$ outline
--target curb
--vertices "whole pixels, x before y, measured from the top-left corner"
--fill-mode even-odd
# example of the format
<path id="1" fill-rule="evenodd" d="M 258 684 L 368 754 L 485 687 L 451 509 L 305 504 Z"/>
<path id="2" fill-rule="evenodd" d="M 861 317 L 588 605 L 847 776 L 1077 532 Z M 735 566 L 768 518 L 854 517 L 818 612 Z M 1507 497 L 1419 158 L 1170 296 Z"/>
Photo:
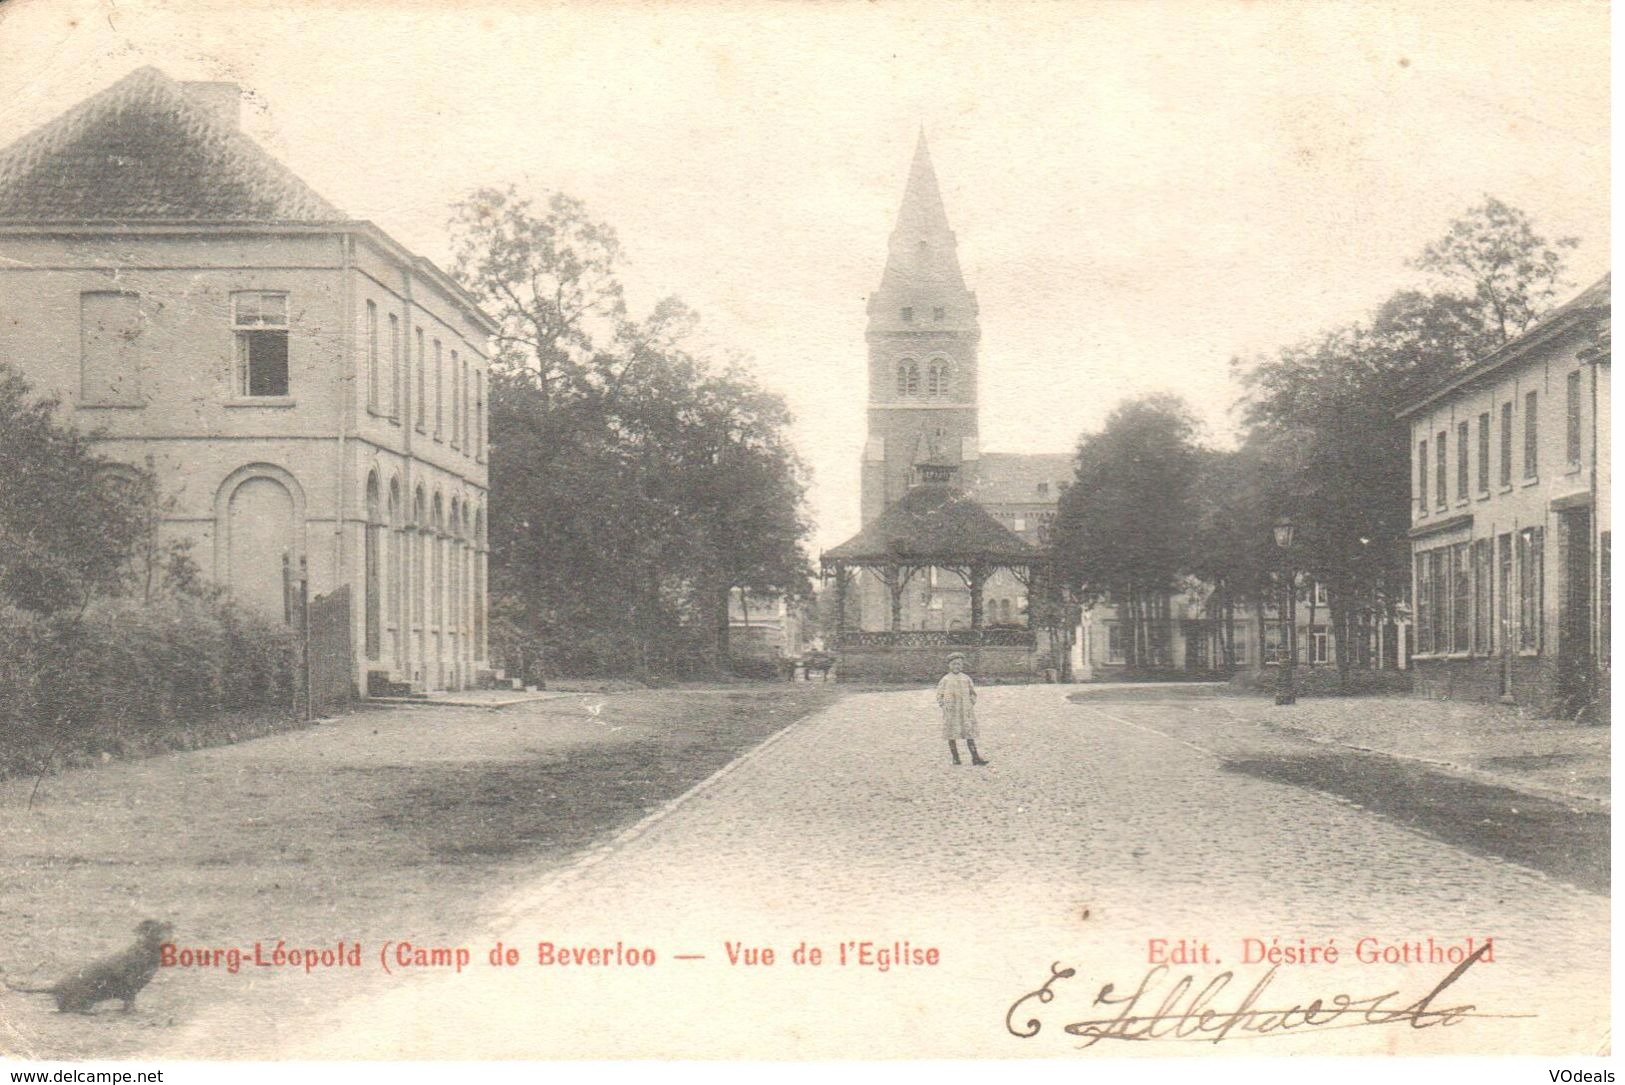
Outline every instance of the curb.
<path id="1" fill-rule="evenodd" d="M 358 703 L 363 707 L 373 705 L 392 708 L 404 706 L 433 707 L 461 707 L 494 710 L 520 704 L 533 703 L 581 695 L 562 691 L 539 691 L 535 693 L 522 693 L 509 698 L 483 700 L 425 697 L 414 698 L 392 697 L 370 697 Z"/>

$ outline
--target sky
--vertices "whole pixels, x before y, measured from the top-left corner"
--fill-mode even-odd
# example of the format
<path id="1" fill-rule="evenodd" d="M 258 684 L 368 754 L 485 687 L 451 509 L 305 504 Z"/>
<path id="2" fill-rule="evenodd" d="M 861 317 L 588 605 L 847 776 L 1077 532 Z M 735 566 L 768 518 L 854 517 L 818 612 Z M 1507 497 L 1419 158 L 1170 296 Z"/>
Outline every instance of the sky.
<path id="1" fill-rule="evenodd" d="M 1490 193 L 1527 211 L 1544 233 L 1581 239 L 1569 265 L 1575 290 L 1609 270 L 1609 29 L 1607 5 L 1563 0 L 1402 4 L 1161 2 L 981 3 L 480 3 L 127 0 L 0 0 L 0 145 L 146 63 L 180 79 L 234 80 L 245 88 L 244 129 L 348 215 L 372 220 L 416 252 L 445 264 L 450 204 L 483 184 L 570 193 L 615 227 L 631 260 L 624 275 L 635 311 L 675 293 L 701 313 L 708 341 L 749 355 L 761 383 L 785 396 L 797 418 L 794 440 L 812 469 L 816 551 L 855 533 L 866 392 L 865 297 L 877 287 L 917 133 L 923 125 L 981 320 L 981 447 L 993 451 L 1067 452 L 1124 397 L 1171 390 L 1192 404 L 1216 445 L 1234 436 L 1232 358 L 1272 351 L 1363 315 L 1397 288 L 1427 284 L 1408 263 L 1458 215 Z"/>

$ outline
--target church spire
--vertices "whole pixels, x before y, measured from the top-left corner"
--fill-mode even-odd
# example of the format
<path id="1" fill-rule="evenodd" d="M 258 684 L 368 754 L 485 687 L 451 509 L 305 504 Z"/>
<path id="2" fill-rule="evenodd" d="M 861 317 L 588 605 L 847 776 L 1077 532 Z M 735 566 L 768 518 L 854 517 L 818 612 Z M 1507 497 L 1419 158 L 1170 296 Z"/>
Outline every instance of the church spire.
<path id="1" fill-rule="evenodd" d="M 926 134 L 921 126 L 903 199 L 890 240 L 888 260 L 877 297 L 895 300 L 905 294 L 932 293 L 945 290 L 963 294 L 966 290 L 956 251 L 956 237 L 950 225 L 928 149 Z"/>
<path id="2" fill-rule="evenodd" d="M 979 325 L 975 295 L 965 285 L 956 253 L 956 245 L 922 127 L 889 243 L 888 256 L 879 288 L 868 298 L 869 398 L 869 438 L 865 446 L 862 485 L 863 520 L 867 525 L 918 482 L 952 480 L 958 471 L 965 486 L 974 485 L 978 443 L 977 405 Z"/>
<path id="3" fill-rule="evenodd" d="M 902 204 L 894 231 L 922 237 L 946 236 L 951 242 L 953 234 L 949 225 L 938 182 L 930 157 L 925 130 L 921 125 Z"/>

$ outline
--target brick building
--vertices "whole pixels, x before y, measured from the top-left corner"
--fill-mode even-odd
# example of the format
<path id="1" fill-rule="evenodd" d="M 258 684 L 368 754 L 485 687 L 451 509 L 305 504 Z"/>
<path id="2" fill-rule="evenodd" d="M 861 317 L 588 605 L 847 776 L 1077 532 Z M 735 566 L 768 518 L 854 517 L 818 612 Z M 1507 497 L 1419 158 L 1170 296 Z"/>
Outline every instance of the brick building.
<path id="1" fill-rule="evenodd" d="M 1413 594 L 1416 638 L 1414 662 L 1418 692 L 1431 696 L 1515 702 L 1544 714 L 1573 715 L 1607 694 L 1610 514 L 1609 488 L 1610 278 L 1606 276 L 1531 329 L 1401 413 L 1411 432 Z"/>
<path id="2" fill-rule="evenodd" d="M 328 203 L 238 129 L 239 89 L 233 84 L 178 82 L 144 67 L 0 151 L 0 358 L 18 367 L 39 392 L 60 398 L 64 420 L 95 433 L 102 453 L 135 465 L 151 462 L 172 505 L 162 527 L 169 537 L 191 540 L 193 558 L 242 603 L 281 615 L 283 558 L 307 562 L 312 595 L 349 585 L 357 686 L 373 671 L 423 690 L 470 685 L 486 661 L 487 341 L 495 327 L 457 283 L 369 222 L 351 219 Z"/>

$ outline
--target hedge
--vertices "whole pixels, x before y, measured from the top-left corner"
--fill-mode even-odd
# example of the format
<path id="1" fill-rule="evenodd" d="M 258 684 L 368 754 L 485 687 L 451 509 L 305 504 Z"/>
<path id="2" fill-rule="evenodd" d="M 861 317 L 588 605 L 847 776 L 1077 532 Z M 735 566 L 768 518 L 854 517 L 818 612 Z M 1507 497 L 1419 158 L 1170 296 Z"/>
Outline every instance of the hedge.
<path id="1" fill-rule="evenodd" d="M 146 605 L 127 600 L 97 601 L 80 613 L 60 612 L 46 615 L 0 605 L 0 775 L 40 772 L 108 756 L 128 756 L 236 739 L 241 731 L 263 731 L 285 726 L 292 716 L 297 675 L 295 641 L 290 631 L 218 599 L 182 598 Z"/>

